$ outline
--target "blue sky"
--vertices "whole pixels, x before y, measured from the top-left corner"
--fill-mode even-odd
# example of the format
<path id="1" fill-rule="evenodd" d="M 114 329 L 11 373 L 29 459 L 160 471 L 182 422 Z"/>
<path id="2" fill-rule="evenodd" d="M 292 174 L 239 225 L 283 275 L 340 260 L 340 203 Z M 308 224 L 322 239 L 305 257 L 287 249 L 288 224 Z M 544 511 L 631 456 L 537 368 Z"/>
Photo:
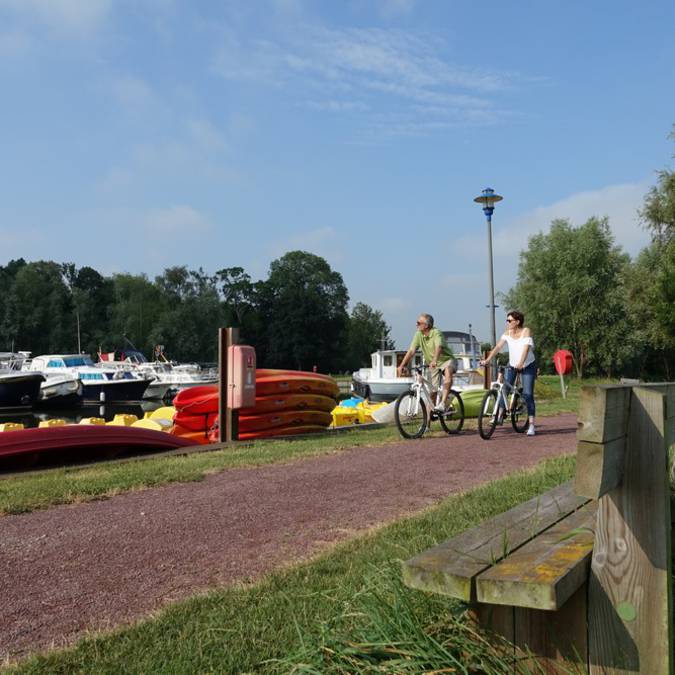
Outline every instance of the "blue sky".
<path id="1" fill-rule="evenodd" d="M 215 270 L 240 265 L 255 278 L 265 277 L 271 260 L 294 248 L 322 255 L 344 276 L 353 303 L 361 300 L 383 311 L 399 346 L 407 345 L 419 311 L 431 312 L 443 329 L 472 330 L 484 341 L 489 334 L 486 224 L 474 197 L 488 185 L 504 196 L 493 218 L 496 291 L 507 291 L 515 282 L 519 251 L 557 216 L 581 225 L 589 216 L 608 216 L 618 243 L 633 255 L 648 242 L 635 214 L 658 169 L 672 166 L 673 143 L 667 137 L 675 120 L 675 2 L 464 2 L 449 0 L 0 0 L 0 265 L 15 257 L 76 262 L 108 274 L 119 271 L 156 275 L 172 264 Z"/>

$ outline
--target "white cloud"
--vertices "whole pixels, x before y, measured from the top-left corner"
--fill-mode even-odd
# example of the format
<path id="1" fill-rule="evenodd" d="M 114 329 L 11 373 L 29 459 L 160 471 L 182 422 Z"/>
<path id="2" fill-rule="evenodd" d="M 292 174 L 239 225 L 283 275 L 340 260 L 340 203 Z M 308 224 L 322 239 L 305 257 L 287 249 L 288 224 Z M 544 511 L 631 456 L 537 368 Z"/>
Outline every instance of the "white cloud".
<path id="1" fill-rule="evenodd" d="M 188 169 L 191 178 L 198 176 L 201 180 L 215 181 L 221 184 L 240 183 L 246 179 L 240 171 L 225 164 L 221 153 L 228 150 L 231 142 L 248 133 L 254 125 L 244 117 L 234 117 L 226 121 L 226 133 L 204 118 L 180 121 L 168 139 L 145 143 L 132 147 L 125 158 L 119 163 L 110 167 L 96 182 L 96 189 L 109 196 L 128 199 L 128 193 L 142 186 L 146 177 L 151 174 L 157 181 L 161 178 L 182 179 Z"/>
<path id="2" fill-rule="evenodd" d="M 470 273 L 454 273 L 445 275 L 441 277 L 439 282 L 442 287 L 454 289 L 464 289 L 475 286 L 478 284 L 482 284 L 484 280 L 484 276 L 475 271 Z"/>
<path id="3" fill-rule="evenodd" d="M 203 119 L 195 119 L 188 122 L 188 130 L 191 138 L 195 144 L 207 151 L 219 151 L 225 149 L 227 145 L 224 135 L 210 121 Z"/>
<path id="4" fill-rule="evenodd" d="M 146 109 L 155 103 L 156 99 L 155 95 L 152 89 L 143 79 L 128 75 L 116 78 L 110 83 L 109 88 L 116 101 L 127 110 L 134 111 Z"/>
<path id="5" fill-rule="evenodd" d="M 259 85 L 292 91 L 295 100 L 305 100 L 308 107 L 331 112 L 361 113 L 365 125 L 390 126 L 390 133 L 405 135 L 436 132 L 458 125 L 491 124 L 512 114 L 496 105 L 496 97 L 502 96 L 525 78 L 517 74 L 487 70 L 451 63 L 444 56 L 445 45 L 433 37 L 386 29 L 351 29 L 337 30 L 298 24 L 293 33 L 275 41 L 270 39 L 243 40 L 230 30 L 225 30 L 213 66 L 214 72 L 229 80 L 254 82 Z M 402 9 L 406 3 L 397 3 Z"/>
<path id="6" fill-rule="evenodd" d="M 140 221 L 143 228 L 148 234 L 165 235 L 173 235 L 177 233 L 188 235 L 195 232 L 203 232 L 211 229 L 212 225 L 207 216 L 188 205 L 177 205 L 168 207 L 149 210 L 140 216 Z"/>
<path id="7" fill-rule="evenodd" d="M 304 107 L 315 110 L 334 112 L 363 112 L 369 110 L 370 106 L 364 103 L 357 101 L 324 100 L 325 101 L 307 101 L 304 103 Z"/>
<path id="8" fill-rule="evenodd" d="M 417 0 L 375 0 L 380 13 L 386 18 L 390 18 L 411 13 L 417 4 Z"/>
<path id="9" fill-rule="evenodd" d="M 6 264 L 9 260 L 15 257 L 23 257 L 27 259 L 38 259 L 42 256 L 47 256 L 50 248 L 46 243 L 49 238 L 49 233 L 44 230 L 29 223 L 24 223 L 20 226 L 11 228 L 0 228 L 0 265 Z M 29 250 L 31 258 L 26 255 Z"/>
<path id="10" fill-rule="evenodd" d="M 15 30 L 0 33 L 0 57 L 4 59 L 21 56 L 30 51 L 34 44 L 33 40 L 27 33 Z"/>
<path id="11" fill-rule="evenodd" d="M 37 20 L 51 29 L 82 33 L 87 33 L 97 29 L 106 19 L 112 7 L 112 0 L 0 0 L 0 10 L 6 10 L 25 17 L 30 21 Z"/>
<path id="12" fill-rule="evenodd" d="M 376 307 L 384 312 L 399 312 L 410 309 L 413 303 L 409 298 L 402 297 L 386 297 L 381 299 Z"/>
<path id="13" fill-rule="evenodd" d="M 641 182 L 608 186 L 597 190 L 579 192 L 550 205 L 540 207 L 512 219 L 496 231 L 494 239 L 495 247 L 495 256 L 511 256 L 526 248 L 528 238 L 541 231 L 547 232 L 553 219 L 569 219 L 573 226 L 580 226 L 592 217 L 608 217 L 610 228 L 618 244 L 631 254 L 635 254 L 649 242 L 649 236 L 639 222 L 638 213 L 650 184 L 646 178 Z"/>
<path id="14" fill-rule="evenodd" d="M 293 250 L 302 250 L 322 257 L 328 261 L 331 266 L 335 267 L 341 264 L 345 257 L 338 232 L 332 227 L 326 226 L 319 228 L 293 233 L 285 238 L 272 243 L 266 250 L 270 259 L 276 259 Z"/>
<path id="15" fill-rule="evenodd" d="M 276 11 L 281 14 L 296 16 L 302 14 L 303 10 L 303 5 L 302 0 L 271 0 L 271 4 Z"/>

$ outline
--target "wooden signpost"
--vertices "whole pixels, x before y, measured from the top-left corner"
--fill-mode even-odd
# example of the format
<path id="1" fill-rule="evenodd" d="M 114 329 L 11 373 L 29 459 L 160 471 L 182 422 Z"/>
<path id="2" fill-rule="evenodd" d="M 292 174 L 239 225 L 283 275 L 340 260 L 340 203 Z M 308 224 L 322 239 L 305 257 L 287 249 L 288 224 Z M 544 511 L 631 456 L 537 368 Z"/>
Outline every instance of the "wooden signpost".
<path id="1" fill-rule="evenodd" d="M 231 409 L 228 405 L 228 391 L 229 385 L 228 362 L 229 347 L 238 343 L 239 337 L 239 328 L 219 328 L 218 339 L 218 346 L 219 378 L 218 382 L 219 400 L 219 443 L 230 442 L 238 437 L 238 411 Z"/>

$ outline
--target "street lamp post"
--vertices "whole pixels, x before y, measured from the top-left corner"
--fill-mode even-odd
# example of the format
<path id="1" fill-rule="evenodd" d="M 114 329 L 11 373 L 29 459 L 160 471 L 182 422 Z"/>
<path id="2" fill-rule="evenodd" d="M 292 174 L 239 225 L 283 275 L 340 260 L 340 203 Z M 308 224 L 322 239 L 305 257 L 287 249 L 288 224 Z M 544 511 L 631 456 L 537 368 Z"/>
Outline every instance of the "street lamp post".
<path id="1" fill-rule="evenodd" d="M 496 344 L 495 308 L 494 299 L 493 258 L 492 243 L 492 229 L 491 220 L 494 209 L 494 204 L 504 198 L 495 193 L 493 189 L 488 187 L 484 189 L 480 195 L 473 200 L 476 202 L 483 205 L 483 211 L 486 217 L 488 229 L 488 250 L 489 272 L 489 289 L 490 293 L 489 298 L 490 303 L 488 306 L 490 310 L 491 330 L 491 340 L 493 348 Z"/>

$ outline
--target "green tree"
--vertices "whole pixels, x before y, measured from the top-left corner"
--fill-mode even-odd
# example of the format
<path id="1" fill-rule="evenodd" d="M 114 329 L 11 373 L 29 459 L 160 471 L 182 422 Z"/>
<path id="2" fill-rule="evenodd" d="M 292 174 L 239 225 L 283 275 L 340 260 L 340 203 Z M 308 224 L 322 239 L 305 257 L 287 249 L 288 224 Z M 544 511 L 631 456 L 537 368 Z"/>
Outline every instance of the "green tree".
<path id="1" fill-rule="evenodd" d="M 77 351 L 77 332 L 71 295 L 63 280 L 60 265 L 50 261 L 39 261 L 21 265 L 17 270 L 6 301 L 6 322 L 9 338 L 14 341 L 16 349 L 29 350 L 35 353 L 66 352 Z"/>
<path id="2" fill-rule="evenodd" d="M 218 270 L 215 275 L 224 306 L 224 317 L 228 326 L 242 327 L 248 314 L 254 310 L 255 300 L 255 286 L 252 282 L 250 276 L 240 267 L 231 267 Z"/>
<path id="3" fill-rule="evenodd" d="M 668 170 L 658 171 L 658 178 L 657 185 L 651 188 L 645 198 L 644 204 L 640 214 L 642 220 L 650 232 L 655 243 L 665 246 L 675 238 L 675 172 Z M 674 131 L 670 133 L 670 138 L 675 139 L 675 124 Z"/>
<path id="4" fill-rule="evenodd" d="M 393 349 L 394 345 L 390 337 L 391 329 L 384 319 L 381 311 L 375 310 L 365 303 L 358 302 L 354 307 L 349 318 L 348 329 L 348 338 L 346 354 L 345 367 L 350 370 L 354 370 L 360 367 L 370 365 L 370 354 L 378 349 Z"/>
<path id="5" fill-rule="evenodd" d="M 104 278 L 99 272 L 88 266 L 83 267 L 78 270 L 73 263 L 62 263 L 61 267 L 63 278 L 70 291 L 73 305 L 73 319 L 78 327 L 79 335 L 79 347 L 86 353 L 94 354 L 107 340 L 110 328 L 109 324 L 113 301 L 113 282 L 109 279 Z"/>
<path id="6" fill-rule="evenodd" d="M 150 333 L 151 341 L 164 345 L 169 355 L 178 360 L 212 361 L 216 359 L 217 341 L 217 330 L 222 324 L 221 306 L 216 285 L 216 278 L 208 275 L 201 269 L 194 272 L 183 266 L 167 268 L 163 274 L 156 278 L 156 285 L 163 299 L 163 311 Z"/>
<path id="7" fill-rule="evenodd" d="M 156 285 L 144 275 L 116 274 L 112 277 L 113 295 L 113 303 L 110 313 L 110 327 L 107 344 L 103 341 L 103 347 L 105 351 L 124 346 L 126 338 L 138 348 L 146 352 L 146 357 L 153 346 L 153 342 L 150 336 L 152 330 L 164 312 L 165 304 L 162 294 Z"/>
<path id="8" fill-rule="evenodd" d="M 333 270 L 323 258 L 303 251 L 292 251 L 271 263 L 268 279 L 258 286 L 258 310 L 264 323 L 264 333 L 261 340 L 264 344 L 265 365 L 272 367 L 310 369 L 315 365 L 323 372 L 332 371 L 339 368 L 343 358 L 348 320 L 347 305 L 348 293 L 341 275 Z"/>
<path id="9" fill-rule="evenodd" d="M 507 308 L 523 310 L 528 325 L 533 329 L 540 364 L 548 364 L 555 349 L 566 348 L 572 350 L 577 375 L 581 377 L 588 372 L 600 372 L 610 375 L 620 369 L 633 353 L 631 318 L 625 316 L 623 297 L 623 275 L 628 263 L 628 256 L 616 247 L 606 219 L 591 218 L 582 226 L 574 228 L 565 220 L 554 220 L 548 234 L 541 233 L 531 238 L 526 251 L 521 252 L 517 283 L 504 297 Z"/>
<path id="10" fill-rule="evenodd" d="M 25 260 L 21 258 L 16 260 L 12 260 L 5 266 L 0 266 L 0 349 L 11 350 L 14 343 L 15 348 L 19 348 L 15 341 L 17 333 L 16 318 L 11 308 L 12 304 L 12 291 L 17 272 L 26 265 Z"/>
<path id="11" fill-rule="evenodd" d="M 665 247 L 656 241 L 642 251 L 626 272 L 626 314 L 630 316 L 634 329 L 634 338 L 637 345 L 636 354 L 638 374 L 655 373 L 670 381 L 675 371 L 675 241 Z"/>

